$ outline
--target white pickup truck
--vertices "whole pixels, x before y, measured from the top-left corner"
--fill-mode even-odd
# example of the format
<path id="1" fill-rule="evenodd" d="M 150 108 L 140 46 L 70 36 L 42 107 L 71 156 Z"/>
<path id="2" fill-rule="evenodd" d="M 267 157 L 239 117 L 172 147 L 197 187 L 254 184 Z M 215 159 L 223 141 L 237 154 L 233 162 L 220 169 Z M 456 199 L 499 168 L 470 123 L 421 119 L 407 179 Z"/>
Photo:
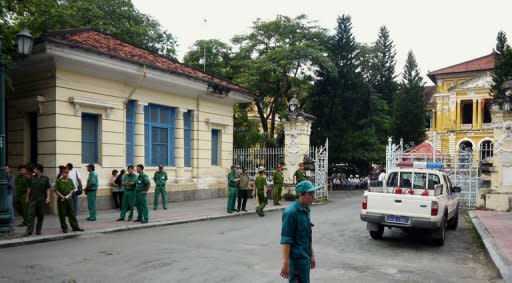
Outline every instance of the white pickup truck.
<path id="1" fill-rule="evenodd" d="M 374 239 L 382 239 L 385 227 L 393 227 L 405 230 L 420 229 L 432 231 L 432 241 L 436 244 L 443 246 L 446 234 L 446 229 L 456 229 L 458 224 L 458 194 L 462 189 L 453 186 L 448 176 L 441 171 L 436 170 L 407 168 L 392 170 L 388 173 L 385 180 L 381 186 L 374 187 L 370 186 L 368 190 L 364 192 L 360 216 L 361 220 L 366 222 L 370 235 Z"/>

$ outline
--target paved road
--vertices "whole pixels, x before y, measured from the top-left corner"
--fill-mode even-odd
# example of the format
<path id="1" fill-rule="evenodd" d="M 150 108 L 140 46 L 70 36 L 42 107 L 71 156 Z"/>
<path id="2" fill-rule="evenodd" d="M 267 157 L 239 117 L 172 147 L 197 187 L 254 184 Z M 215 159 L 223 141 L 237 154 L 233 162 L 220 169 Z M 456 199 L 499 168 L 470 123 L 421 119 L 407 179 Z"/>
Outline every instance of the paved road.
<path id="1" fill-rule="evenodd" d="M 278 277 L 280 262 L 279 232 L 280 228 L 280 212 L 270 213 L 264 218 L 249 216 L 173 226 L 92 236 L 35 245 L 0 249 L 0 282 L 68 282 L 72 279 L 81 282 L 285 282 Z M 470 231 L 462 220 L 460 230 L 448 234 L 446 244 L 442 247 L 431 246 L 422 235 L 406 235 L 400 231 L 386 230 L 384 241 L 375 241 L 370 239 L 364 225 L 359 219 L 360 192 L 334 193 L 331 204 L 313 208 L 314 237 L 318 266 L 312 273 L 312 282 L 500 282 L 497 273 L 485 255 L 478 249 L 473 241 Z"/>

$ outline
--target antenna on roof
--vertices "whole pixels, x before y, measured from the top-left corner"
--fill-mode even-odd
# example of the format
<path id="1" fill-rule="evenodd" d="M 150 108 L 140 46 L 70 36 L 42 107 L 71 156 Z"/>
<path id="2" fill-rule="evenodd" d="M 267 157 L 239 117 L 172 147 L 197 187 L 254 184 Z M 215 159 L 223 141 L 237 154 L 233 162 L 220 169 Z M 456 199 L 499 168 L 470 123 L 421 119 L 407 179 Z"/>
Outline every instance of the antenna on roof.
<path id="1" fill-rule="evenodd" d="M 206 72 L 206 46 L 205 48 L 206 44 L 206 38 L 203 44 L 203 72 Z M 205 31 L 206 29 L 207 19 L 205 18 L 203 18 L 203 22 L 205 26 Z"/>

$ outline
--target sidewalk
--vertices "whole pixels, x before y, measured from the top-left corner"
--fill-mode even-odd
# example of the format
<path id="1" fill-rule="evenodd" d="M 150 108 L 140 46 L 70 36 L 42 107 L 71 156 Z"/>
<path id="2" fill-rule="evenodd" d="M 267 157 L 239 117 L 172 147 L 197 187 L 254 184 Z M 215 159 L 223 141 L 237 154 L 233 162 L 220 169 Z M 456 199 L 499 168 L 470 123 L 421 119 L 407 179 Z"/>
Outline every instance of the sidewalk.
<path id="1" fill-rule="evenodd" d="M 501 212 L 478 210 L 468 212 L 472 221 L 497 268 L 498 268 L 505 282 L 512 282 L 512 212 Z"/>
<path id="2" fill-rule="evenodd" d="M 80 211 L 77 217 L 80 227 L 86 231 L 82 232 L 74 232 L 62 233 L 57 215 L 46 215 L 44 221 L 42 235 L 38 236 L 34 234 L 28 237 L 21 237 L 25 231 L 25 227 L 16 227 L 22 220 L 18 216 L 12 225 L 15 231 L 7 235 L 0 235 L 0 248 L 5 247 L 29 244 L 57 240 L 91 234 L 100 233 L 106 233 L 129 230 L 194 222 L 247 215 L 255 215 L 256 204 L 255 199 L 248 199 L 247 206 L 248 212 L 244 212 L 229 214 L 226 211 L 227 198 L 217 198 L 208 200 L 177 202 L 168 203 L 167 210 L 163 210 L 160 205 L 156 212 L 150 205 L 149 223 L 145 224 L 141 224 L 131 221 L 116 221 L 119 217 L 119 210 L 102 210 L 97 212 L 97 221 L 91 222 L 86 220 L 88 213 L 86 209 Z M 269 199 L 269 204 L 265 210 L 266 212 L 282 210 L 288 206 L 290 202 L 282 201 L 280 206 L 274 207 Z M 134 219 L 136 219 L 137 213 L 135 209 L 134 214 Z"/>

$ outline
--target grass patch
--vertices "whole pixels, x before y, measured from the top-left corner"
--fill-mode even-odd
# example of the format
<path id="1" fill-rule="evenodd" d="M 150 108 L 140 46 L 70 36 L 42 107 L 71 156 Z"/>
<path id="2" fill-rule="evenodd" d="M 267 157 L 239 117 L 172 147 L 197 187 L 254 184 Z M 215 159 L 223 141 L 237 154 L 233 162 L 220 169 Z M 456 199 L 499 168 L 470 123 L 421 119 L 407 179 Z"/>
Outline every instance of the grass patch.
<path id="1" fill-rule="evenodd" d="M 462 216 L 467 224 L 469 229 L 469 231 L 477 249 L 480 251 L 481 251 L 485 250 L 485 246 L 482 240 L 481 239 L 480 235 L 474 226 L 469 215 L 467 211 L 465 211 L 462 215 Z"/>

